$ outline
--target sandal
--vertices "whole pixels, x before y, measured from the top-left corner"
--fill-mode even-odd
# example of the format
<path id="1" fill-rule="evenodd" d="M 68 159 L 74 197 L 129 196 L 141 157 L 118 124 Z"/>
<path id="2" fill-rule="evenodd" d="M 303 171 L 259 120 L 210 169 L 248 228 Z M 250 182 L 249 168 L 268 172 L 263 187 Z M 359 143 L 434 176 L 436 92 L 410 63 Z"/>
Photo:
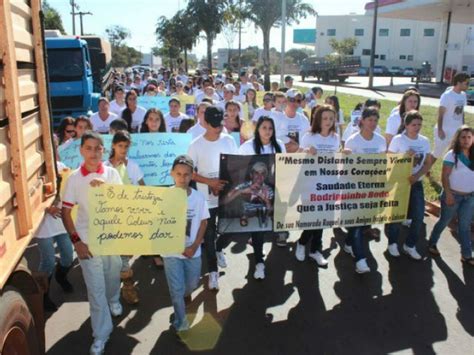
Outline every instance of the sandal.
<path id="1" fill-rule="evenodd" d="M 431 255 L 436 256 L 440 256 L 441 254 L 437 248 L 436 245 L 433 245 L 429 247 L 428 250 L 429 251 Z"/>
<path id="2" fill-rule="evenodd" d="M 474 266 L 474 259 L 473 257 L 467 258 L 462 257 L 461 260 L 461 262 L 465 264 L 470 266 Z"/>

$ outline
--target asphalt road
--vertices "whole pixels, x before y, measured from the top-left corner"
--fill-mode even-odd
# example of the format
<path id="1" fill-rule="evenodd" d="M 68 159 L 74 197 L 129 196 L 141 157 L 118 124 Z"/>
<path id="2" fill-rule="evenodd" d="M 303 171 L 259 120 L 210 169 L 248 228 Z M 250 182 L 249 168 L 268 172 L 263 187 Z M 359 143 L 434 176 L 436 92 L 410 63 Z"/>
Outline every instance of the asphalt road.
<path id="1" fill-rule="evenodd" d="M 474 268 L 463 267 L 460 262 L 459 245 L 450 232 L 445 231 L 439 245 L 442 256 L 437 258 L 426 257 L 420 262 L 413 261 L 404 255 L 397 259 L 386 256 L 386 239 L 368 241 L 370 274 L 360 275 L 355 273 L 353 260 L 341 248 L 344 236 L 327 229 L 324 234 L 324 251 L 330 262 L 327 269 L 318 269 L 313 261 L 298 262 L 294 256 L 294 242 L 298 237 L 297 233 L 291 233 L 289 246 L 283 249 L 272 244 L 270 235 L 265 245 L 267 278 L 263 281 L 253 280 L 253 252 L 246 235 L 233 236 L 226 249 L 228 267 L 221 270 L 220 292 L 207 291 L 207 275 L 203 276 L 201 285 L 193 294 L 193 301 L 188 310 L 191 314 L 192 330 L 182 343 L 169 328 L 169 319 L 173 312 L 163 271 L 153 266 L 151 258 L 137 258 L 133 265 L 142 302 L 136 307 L 125 306 L 125 313 L 114 321 L 116 326 L 106 350 L 106 354 L 265 354 L 445 354 L 459 355 L 474 354 Z M 60 306 L 59 310 L 48 318 L 46 325 L 46 339 L 47 353 L 53 355 L 87 354 L 92 340 L 88 305 L 80 268 L 77 264 L 70 275 L 76 290 L 74 294 L 64 295 L 53 280 L 52 297 Z M 32 267 L 37 263 L 37 249 L 33 244 L 26 253 Z M 421 236 L 418 249 L 426 256 L 426 240 Z M 434 219 L 426 216 L 427 230 L 431 231 Z"/>

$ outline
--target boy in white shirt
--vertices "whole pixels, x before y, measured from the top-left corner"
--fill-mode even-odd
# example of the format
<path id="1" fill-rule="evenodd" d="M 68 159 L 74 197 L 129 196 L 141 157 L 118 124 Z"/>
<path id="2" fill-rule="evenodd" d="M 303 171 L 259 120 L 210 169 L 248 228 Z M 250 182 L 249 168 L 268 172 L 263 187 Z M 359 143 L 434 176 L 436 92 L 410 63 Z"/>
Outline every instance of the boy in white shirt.
<path id="1" fill-rule="evenodd" d="M 181 104 L 179 99 L 174 97 L 170 99 L 169 104 L 170 112 L 164 116 L 165 119 L 167 132 L 172 133 L 179 132 L 179 128 L 182 120 L 184 119 L 188 119 L 188 116 L 180 112 Z"/>

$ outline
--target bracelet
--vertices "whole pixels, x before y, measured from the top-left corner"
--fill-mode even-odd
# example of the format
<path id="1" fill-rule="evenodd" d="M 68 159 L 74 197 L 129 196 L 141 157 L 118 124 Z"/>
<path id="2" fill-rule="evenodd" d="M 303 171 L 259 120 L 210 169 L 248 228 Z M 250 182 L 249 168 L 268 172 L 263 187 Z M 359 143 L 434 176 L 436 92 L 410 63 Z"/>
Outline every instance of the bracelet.
<path id="1" fill-rule="evenodd" d="M 75 233 L 70 234 L 70 239 L 73 244 L 77 244 L 76 243 L 81 241 L 81 240 L 77 232 L 73 232 Z"/>

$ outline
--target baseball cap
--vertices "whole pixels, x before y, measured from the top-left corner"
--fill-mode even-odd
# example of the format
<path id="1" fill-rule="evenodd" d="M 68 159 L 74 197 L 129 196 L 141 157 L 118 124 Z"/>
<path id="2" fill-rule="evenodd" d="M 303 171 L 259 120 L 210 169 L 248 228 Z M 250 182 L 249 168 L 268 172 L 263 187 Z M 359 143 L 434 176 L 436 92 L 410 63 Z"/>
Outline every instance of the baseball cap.
<path id="1" fill-rule="evenodd" d="M 214 106 L 211 106 L 206 108 L 204 116 L 206 122 L 212 126 L 212 127 L 216 128 L 222 125 L 222 121 L 224 120 L 224 113 L 222 109 L 218 107 Z"/>
<path id="2" fill-rule="evenodd" d="M 192 168 L 190 169 L 194 169 L 194 164 L 192 159 L 187 155 L 180 155 L 176 157 L 172 165 L 172 169 L 174 169 L 175 166 L 179 164 L 187 165 L 188 166 Z"/>
<path id="3" fill-rule="evenodd" d="M 299 97 L 303 98 L 303 95 L 299 90 L 295 89 L 289 89 L 288 91 L 287 89 L 286 96 L 288 98 L 295 98 L 297 96 L 301 96 Z"/>
<path id="4" fill-rule="evenodd" d="M 229 91 L 235 93 L 236 90 L 234 85 L 232 84 L 227 84 L 224 86 L 224 90 Z"/>
<path id="5" fill-rule="evenodd" d="M 292 76 L 288 75 L 286 76 L 285 76 L 284 80 L 285 82 L 289 81 L 293 81 L 294 79 Z"/>

